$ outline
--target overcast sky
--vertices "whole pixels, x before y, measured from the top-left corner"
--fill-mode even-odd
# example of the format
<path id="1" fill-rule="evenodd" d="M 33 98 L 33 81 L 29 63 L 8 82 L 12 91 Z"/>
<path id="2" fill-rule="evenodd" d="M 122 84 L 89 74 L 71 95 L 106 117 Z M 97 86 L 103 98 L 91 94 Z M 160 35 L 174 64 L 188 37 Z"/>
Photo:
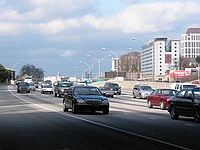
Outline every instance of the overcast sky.
<path id="1" fill-rule="evenodd" d="M 82 70 L 75 68 L 87 69 L 87 65 L 79 61 L 82 61 L 88 64 L 92 64 L 96 62 L 94 58 L 100 59 L 111 54 L 110 50 L 119 55 L 129 52 L 131 47 L 133 51 L 139 51 L 144 42 L 157 37 L 163 37 L 175 39 L 180 39 L 182 34 L 190 27 L 200 27 L 200 0 L 110 0 L 0 0 L 0 63 L 6 67 L 15 69 L 17 74 L 22 66 L 26 64 L 32 64 L 39 68 L 43 68 L 45 72 L 45 76 L 55 75 L 59 72 L 62 76 L 80 76 Z M 110 56 L 101 61 L 101 72 L 111 70 L 111 58 Z M 93 67 L 93 72 L 98 72 L 97 62 Z M 94 57 L 87 57 L 88 54 Z M 132 38 L 137 38 L 133 42 Z M 106 47 L 106 51 L 101 49 Z"/>

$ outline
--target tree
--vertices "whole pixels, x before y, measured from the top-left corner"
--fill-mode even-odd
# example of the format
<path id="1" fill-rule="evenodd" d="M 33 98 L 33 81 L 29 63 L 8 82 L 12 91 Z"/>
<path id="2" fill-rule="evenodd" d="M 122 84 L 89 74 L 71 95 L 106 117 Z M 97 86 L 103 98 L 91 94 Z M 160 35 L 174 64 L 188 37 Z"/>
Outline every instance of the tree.
<path id="1" fill-rule="evenodd" d="M 32 76 L 33 80 L 35 81 L 39 81 L 43 79 L 44 77 L 44 72 L 42 68 L 37 68 L 36 66 L 28 64 L 27 64 L 23 66 L 22 67 L 20 70 L 20 75 L 21 77 L 25 75 Z"/>
<path id="2" fill-rule="evenodd" d="M 199 66 L 200 62 L 200 56 L 197 56 L 195 59 L 195 60 Z"/>
<path id="3" fill-rule="evenodd" d="M 8 81 L 6 80 L 10 80 L 10 71 L 6 69 L 3 65 L 0 64 L 0 82 L 2 83 Z"/>

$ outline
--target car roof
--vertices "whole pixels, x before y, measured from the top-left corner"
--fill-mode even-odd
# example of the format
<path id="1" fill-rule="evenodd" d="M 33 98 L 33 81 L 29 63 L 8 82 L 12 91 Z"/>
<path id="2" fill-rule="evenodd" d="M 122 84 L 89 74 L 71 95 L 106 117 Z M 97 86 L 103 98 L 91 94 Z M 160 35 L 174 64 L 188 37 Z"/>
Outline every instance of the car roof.
<path id="1" fill-rule="evenodd" d="M 159 88 L 155 90 L 173 90 L 178 91 L 176 89 L 166 88 Z"/>
<path id="2" fill-rule="evenodd" d="M 76 88 L 98 88 L 95 86 L 91 86 L 79 85 L 75 85 L 71 87 Z"/>

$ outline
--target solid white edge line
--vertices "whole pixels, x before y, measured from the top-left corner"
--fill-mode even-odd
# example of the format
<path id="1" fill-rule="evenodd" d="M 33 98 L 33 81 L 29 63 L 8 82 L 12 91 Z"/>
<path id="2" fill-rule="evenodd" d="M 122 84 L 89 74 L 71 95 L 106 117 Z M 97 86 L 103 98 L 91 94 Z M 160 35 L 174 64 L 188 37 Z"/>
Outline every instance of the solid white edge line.
<path id="1" fill-rule="evenodd" d="M 171 146 L 182 149 L 187 150 L 192 150 L 189 148 L 185 147 L 171 143 L 163 141 L 153 138 L 139 134 L 128 131 L 127 131 L 123 129 L 118 128 L 107 125 L 93 121 L 87 119 L 81 118 L 77 116 L 72 115 L 64 113 L 65 112 L 60 112 L 56 110 L 46 107 L 42 106 L 38 104 L 35 104 L 20 97 L 16 95 L 11 91 L 10 90 L 8 85 L 8 89 L 11 94 L 16 97 L 28 103 L 33 104 L 36 106 L 37 106 L 46 110 L 49 110 L 60 114 L 65 115 L 69 117 L 76 118 L 76 119 L 91 123 L 92 124 L 100 126 L 114 130 L 124 133 L 135 136 L 149 140 L 156 142 L 160 142 L 159 143 Z"/>

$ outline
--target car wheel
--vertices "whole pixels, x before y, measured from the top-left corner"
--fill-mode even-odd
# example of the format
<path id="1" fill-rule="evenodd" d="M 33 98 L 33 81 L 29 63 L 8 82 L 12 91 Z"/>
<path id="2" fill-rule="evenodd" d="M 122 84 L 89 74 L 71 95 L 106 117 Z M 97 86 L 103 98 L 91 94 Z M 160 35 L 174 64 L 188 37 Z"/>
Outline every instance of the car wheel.
<path id="1" fill-rule="evenodd" d="M 152 108 L 154 106 L 152 105 L 150 100 L 148 100 L 147 105 L 148 103 L 148 108 Z"/>
<path id="2" fill-rule="evenodd" d="M 135 94 L 133 92 L 133 98 L 136 98 Z"/>
<path id="3" fill-rule="evenodd" d="M 73 102 L 72 106 L 72 110 L 73 114 L 76 114 L 78 110 L 77 109 L 75 105 L 74 104 Z"/>
<path id="4" fill-rule="evenodd" d="M 179 117 L 179 116 L 176 112 L 176 110 L 174 106 L 173 106 L 170 111 L 170 117 L 173 119 L 177 120 Z"/>
<path id="5" fill-rule="evenodd" d="M 195 108 L 194 112 L 194 116 L 195 122 L 200 122 L 200 110 L 197 108 Z"/>
<path id="6" fill-rule="evenodd" d="M 113 98 L 114 98 L 114 95 L 110 96 Z"/>
<path id="7" fill-rule="evenodd" d="M 64 100 L 63 102 L 63 112 L 67 112 L 68 110 L 68 108 L 66 108 L 66 105 Z"/>
<path id="8" fill-rule="evenodd" d="M 109 114 L 109 107 L 108 109 L 104 109 L 103 112 L 103 114 L 107 114 L 105 115 Z"/>
<path id="9" fill-rule="evenodd" d="M 166 108 L 164 104 L 164 101 L 161 101 L 160 104 L 160 108 L 163 110 L 167 109 Z"/>

